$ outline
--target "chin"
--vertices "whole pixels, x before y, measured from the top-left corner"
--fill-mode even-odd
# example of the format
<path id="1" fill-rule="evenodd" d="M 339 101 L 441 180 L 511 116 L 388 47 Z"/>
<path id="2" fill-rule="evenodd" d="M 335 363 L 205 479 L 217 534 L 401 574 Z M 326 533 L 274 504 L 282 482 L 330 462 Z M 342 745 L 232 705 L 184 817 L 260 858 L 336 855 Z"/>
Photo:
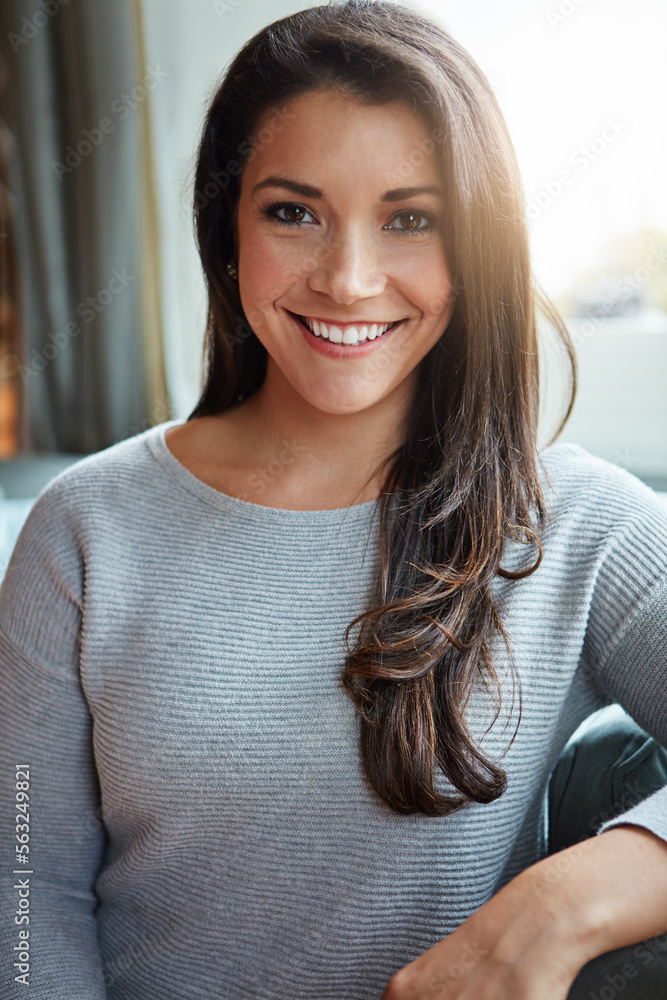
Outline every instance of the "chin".
<path id="1" fill-rule="evenodd" d="M 311 406 L 322 413 L 344 416 L 364 411 L 379 400 L 376 394 L 371 395 L 362 391 L 356 391 L 351 386 L 349 391 L 343 392 L 339 390 L 316 392 L 311 385 L 307 394 L 302 394 L 302 398 Z"/>

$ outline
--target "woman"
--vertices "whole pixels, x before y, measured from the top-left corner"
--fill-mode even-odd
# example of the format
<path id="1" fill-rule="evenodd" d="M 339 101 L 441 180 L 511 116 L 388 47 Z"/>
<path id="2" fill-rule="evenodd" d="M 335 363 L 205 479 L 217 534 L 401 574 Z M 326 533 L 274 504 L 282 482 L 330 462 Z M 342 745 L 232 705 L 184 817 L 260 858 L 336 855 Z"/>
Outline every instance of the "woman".
<path id="1" fill-rule="evenodd" d="M 1 655 L 9 764 L 29 764 L 30 860 L 31 924 L 10 929 L 37 996 L 173 1000 L 191 997 L 266 998 L 563 1000 L 587 962 L 667 930 L 667 788 L 614 817 L 599 816 L 587 840 L 544 857 L 542 807 L 549 773 L 570 735 L 595 710 L 618 700 L 657 741 L 667 743 L 665 588 L 667 516 L 652 492 L 633 477 L 571 445 L 537 449 L 538 376 L 535 307 L 520 179 L 504 122 L 487 81 L 466 52 L 424 16 L 397 4 L 352 1 L 302 12 L 264 29 L 240 51 L 213 100 L 203 132 L 195 185 L 197 236 L 210 296 L 206 385 L 188 421 L 170 421 L 76 464 L 41 493 L 17 545 L 0 597 Z M 567 331 L 544 303 L 567 347 Z"/>

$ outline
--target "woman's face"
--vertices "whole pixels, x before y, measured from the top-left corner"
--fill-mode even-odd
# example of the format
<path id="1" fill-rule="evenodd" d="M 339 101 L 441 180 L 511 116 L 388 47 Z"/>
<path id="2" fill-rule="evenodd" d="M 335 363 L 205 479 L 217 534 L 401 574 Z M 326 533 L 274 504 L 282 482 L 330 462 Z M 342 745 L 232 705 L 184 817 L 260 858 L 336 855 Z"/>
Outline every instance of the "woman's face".
<path id="1" fill-rule="evenodd" d="M 319 411 L 340 414 L 362 411 L 398 390 L 444 331 L 454 309 L 454 296 L 443 244 L 443 230 L 447 223 L 447 204 L 433 149 L 435 145 L 422 121 L 402 102 L 370 107 L 336 91 L 320 90 L 294 98 L 279 117 L 265 114 L 255 152 L 242 173 L 237 228 L 240 296 L 249 323 L 292 389 Z"/>

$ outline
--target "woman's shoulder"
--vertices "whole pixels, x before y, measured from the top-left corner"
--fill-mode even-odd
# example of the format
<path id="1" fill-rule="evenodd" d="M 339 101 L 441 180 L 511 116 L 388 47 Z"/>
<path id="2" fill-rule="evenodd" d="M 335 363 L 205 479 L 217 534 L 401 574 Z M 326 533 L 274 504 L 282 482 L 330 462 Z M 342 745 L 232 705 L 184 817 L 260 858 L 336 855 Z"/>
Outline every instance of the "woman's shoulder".
<path id="1" fill-rule="evenodd" d="M 545 563 L 561 583 L 563 598 L 570 610 L 585 605 L 587 620 L 583 657 L 588 664 L 603 669 L 615 648 L 623 661 L 628 678 L 635 671 L 637 643 L 653 643 L 651 655 L 664 656 L 664 629 L 667 574 L 667 497 L 658 494 L 626 468 L 591 454 L 581 447 L 570 443 L 560 443 L 546 449 L 542 455 L 543 472 L 549 483 L 545 489 L 545 498 L 552 517 L 544 535 Z M 634 645 L 620 642 L 632 622 L 639 632 L 632 632 Z"/>
<path id="2" fill-rule="evenodd" d="M 49 481 L 36 497 L 27 518 L 25 530 L 43 534 L 50 531 L 61 533 L 68 528 L 79 536 L 90 522 L 98 523 L 108 517 L 122 516 L 123 511 L 136 510 L 138 504 L 156 503 L 157 485 L 161 466 L 154 456 L 152 444 L 158 435 L 164 432 L 165 424 L 156 425 L 137 435 L 117 442 L 106 448 L 77 460 Z"/>
<path id="3" fill-rule="evenodd" d="M 578 574 L 592 572 L 597 580 L 596 592 L 611 616 L 625 618 L 634 612 L 653 590 L 667 579 L 667 501 L 627 469 L 591 454 L 581 447 L 570 443 L 560 443 L 546 449 L 542 454 L 545 502 L 549 517 L 543 537 L 553 563 Z"/>
<path id="4" fill-rule="evenodd" d="M 163 434 L 165 428 L 172 425 L 174 420 L 151 427 L 136 435 L 119 441 L 105 448 L 77 460 L 49 481 L 37 497 L 37 502 L 46 497 L 75 501 L 79 498 L 83 500 L 91 495 L 102 494 L 110 500 L 115 494 L 125 494 L 135 486 L 148 490 L 150 475 L 158 472 L 160 466 L 155 460 L 153 446 L 156 439 Z"/>
<path id="5" fill-rule="evenodd" d="M 559 442 L 543 449 L 539 455 L 539 478 L 544 500 L 545 517 L 540 529 L 540 537 L 543 544 L 544 566 L 551 565 L 554 572 L 581 576 L 607 562 L 615 567 L 612 574 L 627 580 L 627 567 L 631 566 L 647 585 L 667 576 L 667 497 L 658 494 L 631 472 L 612 462 L 594 455 L 579 445 L 567 442 Z M 504 568 L 515 570 L 531 565 L 532 551 L 517 543 L 508 542 L 503 559 Z"/>
<path id="6" fill-rule="evenodd" d="M 545 448 L 540 454 L 541 480 L 547 507 L 555 515 L 575 510 L 579 511 L 591 520 L 607 523 L 645 517 L 656 518 L 667 526 L 667 497 L 662 497 L 634 474 L 620 465 L 592 454 L 578 444 L 567 442 L 560 442 Z"/>
<path id="7" fill-rule="evenodd" d="M 2 584 L 0 599 L 0 629 L 8 629 L 12 623 L 13 634 L 19 632 L 17 623 L 24 613 L 28 593 L 48 606 L 58 604 L 58 595 L 66 595 L 72 605 L 79 607 L 83 598 L 86 556 L 96 545 L 113 552 L 119 526 L 125 535 L 126 526 L 134 524 L 133 542 L 137 544 L 150 533 L 140 529 L 160 518 L 158 480 L 160 465 L 153 457 L 150 442 L 164 430 L 164 425 L 157 425 L 133 437 L 121 441 L 75 462 L 51 480 L 37 496 L 18 535 Z"/>

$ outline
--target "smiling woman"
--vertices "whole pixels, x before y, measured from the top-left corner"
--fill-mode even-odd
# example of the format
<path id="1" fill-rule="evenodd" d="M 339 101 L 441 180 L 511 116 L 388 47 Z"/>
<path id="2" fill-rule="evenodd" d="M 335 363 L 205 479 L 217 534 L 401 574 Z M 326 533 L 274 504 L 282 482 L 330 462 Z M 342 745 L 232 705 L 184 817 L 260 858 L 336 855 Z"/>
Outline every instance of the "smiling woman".
<path id="1" fill-rule="evenodd" d="M 293 121 L 247 166 L 242 178 L 236 225 L 241 302 L 253 316 L 253 329 L 267 351 L 269 368 L 259 399 L 277 391 L 275 366 L 280 372 L 281 393 L 288 392 L 297 405 L 331 415 L 365 411 L 381 402 L 386 413 L 413 393 L 419 363 L 446 329 L 454 304 L 442 237 L 443 199 L 437 161 L 433 154 L 411 170 L 405 190 L 387 190 L 387 153 L 405 161 L 427 134 L 424 124 L 401 102 L 371 106 L 328 88 L 295 98 L 288 107 Z M 389 350 L 391 363 L 364 383 L 358 378 L 379 350 Z M 305 198 L 301 203 L 276 200 L 290 193 Z M 354 374 L 339 368 L 343 359 L 354 366 Z"/>
<path id="2" fill-rule="evenodd" d="M 590 837 L 572 846 L 567 822 L 551 828 L 552 840 L 571 845 L 546 857 L 544 802 L 553 765 L 582 720 L 616 700 L 657 740 L 667 743 L 667 513 L 635 477 L 568 444 L 537 449 L 538 382 L 536 308 L 541 303 L 573 360 L 567 332 L 532 280 L 522 188 L 508 132 L 488 81 L 462 47 L 420 12 L 390 1 L 346 0 L 301 12 L 264 28 L 239 52 L 212 99 L 199 150 L 194 199 L 198 243 L 209 295 L 205 385 L 189 419 L 164 423 L 67 469 L 39 496 L 16 547 L 0 596 L 0 703 L 5 774 L 28 760 L 36 815 L 33 840 L 16 858 L 36 858 L 30 953 L 36 994 L 54 1000 L 181 1000 L 190 996 L 259 1000 L 583 1000 L 571 987 L 593 959 L 667 928 L 667 789 L 660 787 L 610 813 L 603 801 L 579 821 Z M 551 787 L 552 815 L 577 813 L 578 798 L 559 795 L 563 771 Z"/>
<path id="3" fill-rule="evenodd" d="M 490 591 L 508 535 L 529 550 L 515 577 L 530 576 L 540 562 L 539 533 L 546 513 L 535 453 L 538 403 L 535 305 L 520 177 L 504 121 L 488 82 L 466 51 L 418 14 L 390 4 L 351 3 L 305 11 L 261 33 L 239 53 L 213 100 L 201 140 L 195 187 L 197 234 L 210 300 L 207 384 L 188 422 L 168 430 L 165 439 L 173 455 L 199 479 L 233 497 L 292 510 L 335 509 L 379 498 L 383 570 L 359 637 L 342 677 L 361 712 L 362 755 L 368 778 L 385 801 L 398 811 L 447 816 L 465 800 L 437 792 L 435 757 L 458 789 L 480 802 L 496 799 L 506 787 L 504 771 L 481 754 L 462 719 L 462 696 L 480 670 L 495 678 L 489 643 L 505 634 Z M 303 443 L 303 456 L 267 486 L 254 475 L 295 432 Z M 204 198 L 207 180 L 227 168 L 241 149 L 247 159 L 218 199 Z M 226 334 L 247 321 L 253 334 L 239 345 L 230 345 Z M 545 301 L 545 306 L 573 360 L 567 330 Z"/>

